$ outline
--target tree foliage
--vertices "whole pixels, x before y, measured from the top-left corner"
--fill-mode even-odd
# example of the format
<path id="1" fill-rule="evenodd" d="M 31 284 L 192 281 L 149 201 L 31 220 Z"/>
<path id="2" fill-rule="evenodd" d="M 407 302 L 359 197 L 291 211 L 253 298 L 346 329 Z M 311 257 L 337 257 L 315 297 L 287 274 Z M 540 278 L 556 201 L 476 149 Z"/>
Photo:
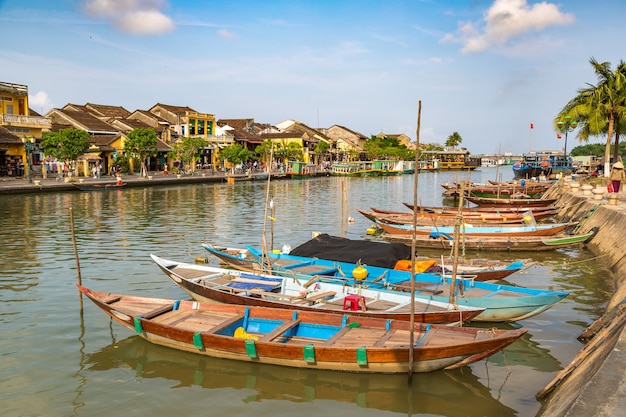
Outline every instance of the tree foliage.
<path id="1" fill-rule="evenodd" d="M 415 152 L 409 149 L 396 138 L 371 136 L 366 142 L 364 147 L 368 160 L 375 160 L 380 159 L 389 160 L 412 160 L 415 156 Z"/>
<path id="2" fill-rule="evenodd" d="M 196 163 L 199 159 L 199 150 L 207 146 L 208 141 L 201 137 L 184 137 L 180 142 L 176 143 L 168 154 L 172 158 L 176 160 L 180 160 L 186 168 L 187 170 L 191 171 L 195 170 Z"/>
<path id="3" fill-rule="evenodd" d="M 79 156 L 85 153 L 90 147 L 90 135 L 85 131 L 72 128 L 67 128 L 54 132 L 45 132 L 42 136 L 41 146 L 43 150 L 44 155 L 52 156 L 60 161 L 76 162 Z M 76 171 L 78 167 L 76 163 Z"/>
<path id="4" fill-rule="evenodd" d="M 146 178 L 147 174 L 146 160 L 148 156 L 155 156 L 157 153 L 157 134 L 153 129 L 147 128 L 138 128 L 140 129 L 135 129 L 129 133 L 127 139 L 124 144 L 124 150 L 127 155 L 129 154 L 140 161 L 141 167 L 141 176 Z"/>
<path id="5" fill-rule="evenodd" d="M 579 89 L 577 95 L 568 102 L 554 119 L 555 130 L 560 132 L 561 128 L 557 123 L 567 116 L 578 123 L 578 133 L 577 138 L 582 142 L 587 142 L 590 136 L 606 135 L 605 152 L 605 172 L 607 176 L 611 150 L 611 143 L 615 134 L 614 158 L 617 159 L 619 148 L 619 137 L 626 127 L 626 64 L 622 60 L 613 72 L 609 62 L 600 63 L 591 57 L 590 63 L 594 70 L 598 81 L 596 85 L 587 83 L 587 87 Z"/>
<path id="6" fill-rule="evenodd" d="M 445 146 L 448 147 L 455 148 L 462 143 L 462 139 L 461 135 L 457 132 L 455 131 L 448 137 L 445 143 Z"/>
<path id="7" fill-rule="evenodd" d="M 233 143 L 235 144 L 222 148 L 219 154 L 219 160 L 227 160 L 234 164 L 238 164 L 252 160 L 255 156 L 254 152 L 251 151 L 245 148 L 239 143 Z"/>
<path id="8" fill-rule="evenodd" d="M 282 159 L 285 164 L 290 160 L 295 161 L 303 161 L 303 148 L 301 144 L 293 141 L 282 141 L 274 144 L 274 154 L 276 158 Z"/>
<path id="9" fill-rule="evenodd" d="M 330 148 L 330 144 L 327 141 L 321 140 L 316 143 L 316 144 L 314 148 L 314 152 L 321 156 L 325 155 L 329 152 Z"/>

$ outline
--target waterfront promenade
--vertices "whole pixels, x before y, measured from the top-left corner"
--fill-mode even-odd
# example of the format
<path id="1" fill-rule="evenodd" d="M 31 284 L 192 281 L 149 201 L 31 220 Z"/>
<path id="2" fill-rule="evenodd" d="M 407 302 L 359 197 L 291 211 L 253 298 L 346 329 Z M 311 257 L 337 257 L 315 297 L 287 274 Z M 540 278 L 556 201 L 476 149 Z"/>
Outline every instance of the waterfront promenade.
<path id="1" fill-rule="evenodd" d="M 30 184 L 26 178 L 0 177 L 0 194 L 34 193 L 79 190 L 72 183 L 88 185 L 95 184 L 112 184 L 116 182 L 116 178 L 109 175 L 98 178 L 88 177 L 82 177 L 71 179 L 63 178 L 59 181 L 54 174 L 50 174 L 46 180 L 36 176 Z M 199 170 L 192 175 L 178 176 L 174 174 L 164 175 L 160 172 L 151 174 L 146 178 L 135 175 L 121 175 L 122 181 L 129 187 L 145 187 L 163 185 L 172 185 L 202 183 L 225 182 L 230 178 L 234 181 L 259 180 L 265 175 L 261 172 L 249 174 L 232 174 L 219 171 Z"/>

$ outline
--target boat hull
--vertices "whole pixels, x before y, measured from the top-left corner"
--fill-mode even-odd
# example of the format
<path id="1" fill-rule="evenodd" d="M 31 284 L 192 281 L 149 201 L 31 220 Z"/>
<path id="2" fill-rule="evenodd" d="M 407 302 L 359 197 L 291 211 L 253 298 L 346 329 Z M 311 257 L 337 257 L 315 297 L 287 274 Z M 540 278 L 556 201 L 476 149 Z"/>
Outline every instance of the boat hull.
<path id="1" fill-rule="evenodd" d="M 114 320 L 149 342 L 182 351 L 219 358 L 290 367 L 368 373 L 406 373 L 408 368 L 417 373 L 460 367 L 480 360 L 506 347 L 526 333 L 525 329 L 511 330 L 482 329 L 416 324 L 411 328 L 409 322 L 243 306 L 192 302 L 128 296 L 94 291 L 78 285 L 79 290 Z M 406 344 L 410 340 L 416 340 L 413 348 Z M 414 332 L 415 338 L 410 337 L 410 332 Z"/>

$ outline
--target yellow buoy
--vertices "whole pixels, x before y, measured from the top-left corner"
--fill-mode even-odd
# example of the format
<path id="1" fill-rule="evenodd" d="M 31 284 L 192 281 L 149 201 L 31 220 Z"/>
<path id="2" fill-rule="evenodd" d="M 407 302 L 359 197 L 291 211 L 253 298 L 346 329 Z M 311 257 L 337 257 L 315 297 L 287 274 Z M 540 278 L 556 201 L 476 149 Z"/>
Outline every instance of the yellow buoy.
<path id="1" fill-rule="evenodd" d="M 362 266 L 357 266 L 352 272 L 353 277 L 359 280 L 363 280 L 368 276 L 368 272 L 367 269 Z"/>
<path id="2" fill-rule="evenodd" d="M 366 233 L 369 235 L 374 235 L 376 233 L 376 229 L 372 227 L 371 227 L 367 229 L 366 228 Z"/>

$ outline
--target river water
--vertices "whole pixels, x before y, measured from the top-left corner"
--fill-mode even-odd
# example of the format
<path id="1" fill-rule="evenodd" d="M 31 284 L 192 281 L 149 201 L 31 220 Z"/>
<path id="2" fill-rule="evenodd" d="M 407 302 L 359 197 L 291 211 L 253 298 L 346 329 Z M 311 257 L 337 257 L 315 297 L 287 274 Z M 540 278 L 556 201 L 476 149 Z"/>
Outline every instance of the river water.
<path id="1" fill-rule="evenodd" d="M 322 416 L 534 416 L 541 405 L 534 397 L 582 347 L 576 339 L 583 329 L 601 314 L 613 288 L 605 265 L 587 249 L 578 248 L 542 253 L 484 253 L 475 256 L 534 262 L 528 269 L 509 278 L 511 284 L 570 291 L 571 295 L 548 311 L 518 324 L 530 329 L 527 335 L 499 354 L 462 369 L 415 375 L 409 387 L 406 375 L 363 375 L 293 369 L 212 359 L 152 345 L 132 335 L 86 300 L 82 310 L 77 290 L 78 270 L 72 242 L 70 206 L 74 222 L 82 284 L 92 289 L 168 298 L 185 297 L 151 262 L 149 253 L 190 262 L 205 255 L 200 242 L 231 246 L 252 245 L 261 247 L 267 195 L 273 200 L 275 222 L 266 221 L 266 235 L 276 248 L 301 244 L 315 231 L 340 235 L 342 212 L 354 218 L 347 228 L 347 237 L 374 239 L 365 233 L 372 224 L 353 209 L 374 207 L 403 210 L 403 202 L 413 202 L 414 176 L 343 179 L 335 177 L 295 180 L 242 182 L 234 184 L 174 185 L 92 192 L 68 192 L 0 196 L 0 230 L 4 230 L 0 300 L 0 404 L 2 416 L 149 416 L 196 415 L 219 416 Z M 419 199 L 423 204 L 441 205 L 441 183 L 459 180 L 458 173 L 423 173 L 418 179 Z M 508 166 L 500 171 L 490 167 L 472 173 L 471 181 L 513 178 Z"/>

